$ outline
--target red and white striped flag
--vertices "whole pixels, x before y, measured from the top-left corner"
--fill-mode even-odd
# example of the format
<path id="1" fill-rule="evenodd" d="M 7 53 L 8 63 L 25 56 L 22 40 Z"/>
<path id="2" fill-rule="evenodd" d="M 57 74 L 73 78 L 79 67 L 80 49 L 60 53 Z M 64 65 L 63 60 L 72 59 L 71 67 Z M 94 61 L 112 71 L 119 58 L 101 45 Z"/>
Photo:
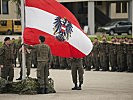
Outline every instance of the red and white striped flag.
<path id="1" fill-rule="evenodd" d="M 49 45 L 51 49 L 53 55 L 57 56 L 66 57 L 70 57 L 81 58 L 87 55 L 91 52 L 93 46 L 91 41 L 90 40 L 83 32 L 77 20 L 71 12 L 61 4 L 54 0 L 25 0 L 25 16 L 26 26 L 25 28 L 23 38 L 24 36 L 24 42 L 27 44 L 34 45 L 39 43 L 39 36 L 41 35 L 45 36 L 46 40 L 46 42 L 45 43 Z"/>

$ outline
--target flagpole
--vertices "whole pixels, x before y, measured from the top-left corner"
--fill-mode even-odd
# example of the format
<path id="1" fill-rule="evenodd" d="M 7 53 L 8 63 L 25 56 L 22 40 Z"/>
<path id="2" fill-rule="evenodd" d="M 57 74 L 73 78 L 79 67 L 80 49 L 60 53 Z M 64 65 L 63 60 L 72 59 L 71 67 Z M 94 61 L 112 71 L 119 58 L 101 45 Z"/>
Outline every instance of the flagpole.
<path id="1" fill-rule="evenodd" d="M 21 16 L 22 30 L 22 43 L 24 43 L 23 35 L 25 26 L 25 17 L 24 4 L 24 0 L 21 0 Z M 21 65 L 22 69 L 22 79 L 25 79 L 26 77 L 26 69 L 25 71 L 26 68 L 25 61 L 26 63 L 25 58 L 25 54 L 24 45 L 22 45 L 22 67 Z"/>

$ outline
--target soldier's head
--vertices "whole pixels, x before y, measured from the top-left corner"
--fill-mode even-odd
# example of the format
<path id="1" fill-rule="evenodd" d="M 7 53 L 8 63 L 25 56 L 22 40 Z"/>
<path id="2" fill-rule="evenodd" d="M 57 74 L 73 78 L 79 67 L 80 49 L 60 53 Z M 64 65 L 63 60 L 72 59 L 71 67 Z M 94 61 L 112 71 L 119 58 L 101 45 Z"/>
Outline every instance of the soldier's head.
<path id="1" fill-rule="evenodd" d="M 16 42 L 15 41 L 15 38 L 12 38 L 12 43 Z"/>
<path id="2" fill-rule="evenodd" d="M 94 44 L 97 43 L 98 43 L 98 38 L 95 38 L 94 40 Z"/>
<path id="3" fill-rule="evenodd" d="M 107 41 L 106 37 L 102 37 L 102 41 L 105 42 Z"/>
<path id="4" fill-rule="evenodd" d="M 11 44 L 10 39 L 10 37 L 5 37 L 4 42 L 6 45 L 10 45 Z"/>
<path id="5" fill-rule="evenodd" d="M 126 36 L 124 39 L 125 42 L 128 42 L 128 38 Z"/>
<path id="6" fill-rule="evenodd" d="M 113 36 L 111 39 L 111 42 L 115 43 L 113 42 L 115 42 L 115 38 Z"/>
<path id="7" fill-rule="evenodd" d="M 128 43 L 132 43 L 132 39 L 130 37 L 128 40 Z"/>
<path id="8" fill-rule="evenodd" d="M 45 41 L 45 37 L 44 36 L 40 36 L 39 39 L 40 43 L 44 43 Z"/>

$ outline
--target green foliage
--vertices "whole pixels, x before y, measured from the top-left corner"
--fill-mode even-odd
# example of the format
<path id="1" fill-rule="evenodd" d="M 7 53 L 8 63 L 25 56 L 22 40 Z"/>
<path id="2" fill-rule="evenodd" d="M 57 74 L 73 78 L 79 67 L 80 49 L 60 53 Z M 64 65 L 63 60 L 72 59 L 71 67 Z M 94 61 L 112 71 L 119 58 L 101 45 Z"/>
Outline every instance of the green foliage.
<path id="1" fill-rule="evenodd" d="M 110 41 L 112 37 L 122 38 L 127 37 L 128 38 L 132 38 L 132 36 L 130 35 L 124 35 L 112 36 L 107 35 L 106 38 L 107 36 L 107 41 Z M 102 39 L 102 35 L 90 35 L 88 36 L 91 40 L 91 41 L 95 40 L 93 39 L 97 37 L 100 42 Z"/>

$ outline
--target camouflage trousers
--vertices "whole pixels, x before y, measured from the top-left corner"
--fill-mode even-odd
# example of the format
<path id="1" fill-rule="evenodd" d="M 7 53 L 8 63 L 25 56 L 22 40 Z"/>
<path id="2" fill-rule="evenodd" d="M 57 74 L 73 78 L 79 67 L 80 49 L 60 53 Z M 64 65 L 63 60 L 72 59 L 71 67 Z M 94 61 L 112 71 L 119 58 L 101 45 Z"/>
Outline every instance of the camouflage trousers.
<path id="1" fill-rule="evenodd" d="M 1 70 L 1 77 L 12 82 L 14 77 L 14 69 L 12 64 L 10 65 L 4 65 L 3 69 L 2 67 Z"/>
<path id="2" fill-rule="evenodd" d="M 71 67 L 72 79 L 74 84 L 78 83 L 77 82 L 77 71 L 78 73 L 79 79 L 79 83 L 83 84 L 83 77 L 84 71 L 82 66 L 73 66 Z"/>
<path id="3" fill-rule="evenodd" d="M 37 78 L 40 85 L 40 88 L 48 88 L 48 80 L 49 72 L 49 68 L 48 63 L 39 61 L 38 63 L 37 70 Z"/>

